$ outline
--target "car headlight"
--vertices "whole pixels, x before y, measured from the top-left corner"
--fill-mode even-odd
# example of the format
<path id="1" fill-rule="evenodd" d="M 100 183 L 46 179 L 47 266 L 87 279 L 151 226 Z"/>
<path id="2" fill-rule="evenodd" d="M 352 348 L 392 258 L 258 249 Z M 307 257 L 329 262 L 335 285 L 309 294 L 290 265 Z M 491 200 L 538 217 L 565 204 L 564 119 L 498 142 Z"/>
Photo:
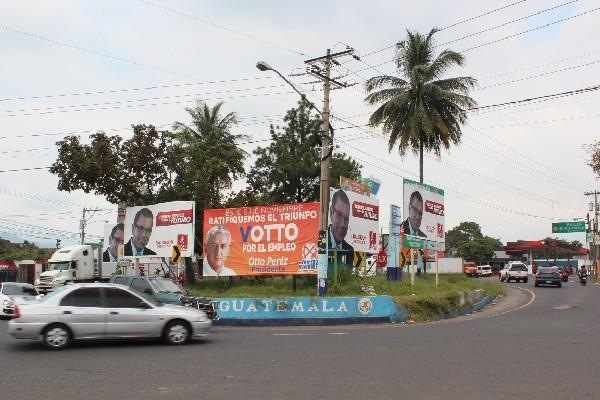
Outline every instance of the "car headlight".
<path id="1" fill-rule="evenodd" d="M 12 307 L 14 304 L 12 300 L 10 299 L 7 299 L 3 300 L 3 306 L 6 307 Z"/>

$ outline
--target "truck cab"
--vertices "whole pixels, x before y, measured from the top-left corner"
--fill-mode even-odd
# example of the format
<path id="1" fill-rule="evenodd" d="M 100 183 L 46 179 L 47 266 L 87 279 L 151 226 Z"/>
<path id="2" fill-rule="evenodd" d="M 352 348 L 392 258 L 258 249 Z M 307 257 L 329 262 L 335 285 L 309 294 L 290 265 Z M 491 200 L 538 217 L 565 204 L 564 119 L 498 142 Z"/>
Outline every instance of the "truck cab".
<path id="1" fill-rule="evenodd" d="M 37 290 L 41 292 L 46 292 L 54 290 L 58 286 L 63 285 L 68 283 L 93 279 L 97 274 L 97 268 L 92 247 L 88 245 L 79 245 L 75 246 L 67 246 L 56 251 L 49 260 L 47 270 L 41 273 L 39 277 L 34 283 Z"/>

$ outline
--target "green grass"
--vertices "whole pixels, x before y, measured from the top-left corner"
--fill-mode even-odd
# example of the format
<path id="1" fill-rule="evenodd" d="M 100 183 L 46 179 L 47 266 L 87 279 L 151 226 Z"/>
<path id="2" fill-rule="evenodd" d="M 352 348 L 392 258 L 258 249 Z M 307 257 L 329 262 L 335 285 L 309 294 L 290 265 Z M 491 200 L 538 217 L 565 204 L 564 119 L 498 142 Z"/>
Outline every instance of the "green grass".
<path id="1" fill-rule="evenodd" d="M 489 282 L 472 278 L 468 278 L 461 274 L 439 275 L 439 286 L 435 287 L 435 276 L 431 274 L 416 278 L 414 287 L 410 285 L 410 277 L 405 274 L 403 281 L 388 281 L 383 277 L 367 277 L 362 279 L 345 270 L 339 272 L 337 285 L 329 281 L 328 296 L 355 296 L 366 295 L 361 289 L 361 285 L 372 286 L 377 295 L 388 295 L 393 296 L 397 303 L 406 306 L 411 313 L 411 318 L 416 321 L 434 320 L 441 318 L 441 314 L 449 313 L 458 308 L 459 291 L 467 292 L 482 288 L 487 295 L 497 296 L 504 293 L 504 289 L 497 281 Z M 292 291 L 292 279 L 288 277 L 240 277 L 209 279 L 198 280 L 194 285 L 186 285 L 187 289 L 194 295 L 212 297 L 280 297 L 287 296 L 294 297 L 315 296 L 317 291 L 316 276 L 297 276 L 297 292 Z"/>

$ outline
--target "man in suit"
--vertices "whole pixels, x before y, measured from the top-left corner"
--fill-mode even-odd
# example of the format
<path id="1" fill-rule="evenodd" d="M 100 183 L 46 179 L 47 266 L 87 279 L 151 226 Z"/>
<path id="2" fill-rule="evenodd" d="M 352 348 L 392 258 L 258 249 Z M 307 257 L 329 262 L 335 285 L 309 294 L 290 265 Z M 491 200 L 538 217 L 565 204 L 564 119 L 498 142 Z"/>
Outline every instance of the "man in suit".
<path id="1" fill-rule="evenodd" d="M 119 223 L 112 228 L 111 233 L 109 237 L 109 245 L 103 253 L 103 262 L 118 262 L 118 252 L 119 246 L 124 243 L 124 223 Z"/>
<path id="2" fill-rule="evenodd" d="M 414 191 L 411 195 L 409 201 L 409 217 L 405 220 L 403 224 L 403 228 L 404 234 L 426 238 L 428 236 L 420 230 L 422 220 L 423 212 L 423 200 L 422 196 L 419 191 Z"/>
<path id="3" fill-rule="evenodd" d="M 350 202 L 346 193 L 340 189 L 334 193 L 331 201 L 330 214 L 330 219 L 331 223 L 328 228 L 328 248 L 333 250 L 353 252 L 353 248 L 349 243 L 344 240 L 348 230 L 350 213 Z"/>
<path id="4" fill-rule="evenodd" d="M 157 255 L 154 251 L 146 247 L 152 232 L 153 224 L 153 214 L 151 210 L 147 208 L 142 208 L 136 213 L 132 227 L 132 238 L 124 245 L 124 256 L 138 256 Z"/>

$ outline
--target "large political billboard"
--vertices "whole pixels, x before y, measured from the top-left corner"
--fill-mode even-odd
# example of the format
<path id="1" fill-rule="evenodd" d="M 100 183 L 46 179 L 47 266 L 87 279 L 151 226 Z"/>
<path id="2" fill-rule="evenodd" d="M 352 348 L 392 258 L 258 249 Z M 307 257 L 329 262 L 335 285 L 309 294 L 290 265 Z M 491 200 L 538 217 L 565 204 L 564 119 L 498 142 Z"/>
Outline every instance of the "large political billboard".
<path id="1" fill-rule="evenodd" d="M 268 275 L 316 274 L 318 258 L 319 203 L 305 203 L 221 209 L 209 209 L 204 211 L 203 276 Z"/>
<path id="2" fill-rule="evenodd" d="M 434 247 L 442 251 L 445 240 L 445 228 L 444 190 L 404 178 L 403 187 L 403 206 L 406 218 L 402 224 L 402 230 L 405 235 L 411 236 L 417 239 L 424 239 L 423 243 L 428 242 L 424 247 Z M 435 244 L 435 246 L 430 246 L 430 244 Z"/>
<path id="3" fill-rule="evenodd" d="M 193 257 L 194 243 L 195 201 L 176 201 L 145 206 L 127 207 L 124 222 L 124 241 L 123 252 L 125 257 L 137 257 L 148 256 L 171 257 L 173 250 L 173 246 L 180 245 L 182 257 Z"/>
<path id="4" fill-rule="evenodd" d="M 360 252 L 377 253 L 378 249 L 379 209 L 379 204 L 376 198 L 362 195 L 353 192 L 340 189 L 331 189 L 329 209 L 328 244 L 329 251 L 333 250 L 350 252 L 355 251 Z"/>
<path id="5" fill-rule="evenodd" d="M 104 224 L 104 238 L 102 252 L 102 260 L 103 264 L 109 262 L 118 262 L 119 256 L 123 257 L 124 231 L 124 224 L 121 223 Z"/>

